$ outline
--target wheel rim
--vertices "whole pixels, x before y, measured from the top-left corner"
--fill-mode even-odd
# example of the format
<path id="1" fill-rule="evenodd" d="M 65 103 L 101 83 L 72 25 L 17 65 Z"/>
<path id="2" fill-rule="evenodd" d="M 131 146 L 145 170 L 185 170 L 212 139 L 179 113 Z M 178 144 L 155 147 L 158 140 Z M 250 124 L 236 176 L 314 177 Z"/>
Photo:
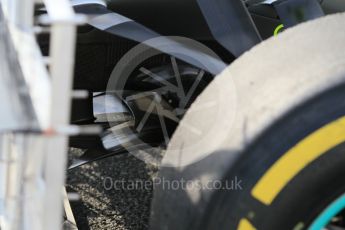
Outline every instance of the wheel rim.
<path id="1" fill-rule="evenodd" d="M 123 99 L 131 110 L 136 121 L 134 129 L 138 132 L 144 127 L 148 117 L 151 115 L 149 111 L 145 111 L 145 116 L 139 114 L 139 109 L 132 109 L 136 106 L 131 101 L 135 101 L 143 95 L 152 93 L 158 96 L 160 105 L 166 104 L 168 106 L 162 106 L 165 110 L 165 112 L 170 111 L 171 117 L 161 114 L 162 120 L 155 122 L 160 123 L 163 140 L 162 141 L 161 146 L 167 146 L 170 140 L 171 135 L 176 128 L 179 122 L 191 104 L 202 91 L 209 83 L 214 76 L 211 75 L 202 70 L 182 63 L 178 63 L 174 57 L 170 57 L 171 63 L 166 64 L 157 68 L 151 68 L 141 67 L 140 69 L 141 75 L 132 78 L 139 80 L 131 82 L 131 85 L 140 85 L 140 82 L 145 82 L 152 85 L 148 89 L 142 88 L 138 90 L 132 90 L 133 92 L 129 89 L 130 94 L 124 95 Z M 174 90 L 160 90 L 167 87 L 166 84 L 170 84 L 173 85 Z M 185 88 L 188 84 L 190 87 Z M 154 76 L 158 78 L 156 80 Z M 180 95 L 181 91 L 183 95 Z M 185 91 L 187 92 L 185 96 Z M 167 124 L 166 122 L 170 120 Z"/>
<path id="2" fill-rule="evenodd" d="M 325 229 L 330 230 L 335 229 L 335 227 L 331 222 L 339 213 L 345 209 L 345 194 L 344 194 L 332 203 L 317 217 L 309 228 L 309 230 L 320 230 Z M 337 227 L 336 229 L 345 229 L 345 226 L 335 226 Z"/>

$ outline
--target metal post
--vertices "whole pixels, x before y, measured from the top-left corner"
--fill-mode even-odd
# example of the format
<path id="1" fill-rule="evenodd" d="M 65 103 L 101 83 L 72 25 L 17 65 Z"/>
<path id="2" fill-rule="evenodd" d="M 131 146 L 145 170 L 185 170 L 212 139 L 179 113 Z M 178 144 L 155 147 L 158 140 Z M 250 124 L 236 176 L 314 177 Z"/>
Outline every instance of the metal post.
<path id="1" fill-rule="evenodd" d="M 52 26 L 50 54 L 51 61 L 50 65 L 52 81 L 52 85 L 51 122 L 51 126 L 53 130 L 58 130 L 59 127 L 65 127 L 69 125 L 70 119 L 71 95 L 73 79 L 75 42 L 76 30 L 73 20 L 75 20 L 72 8 L 65 7 L 65 12 L 60 12 L 52 13 Z M 61 191 L 65 182 L 65 176 L 68 142 L 68 137 L 65 135 L 56 135 L 50 137 L 48 141 L 48 150 L 46 158 L 46 163 L 45 174 L 47 190 L 45 198 L 45 209 L 50 211 L 45 213 L 44 221 L 44 229 L 59 230 L 62 222 L 63 204 L 63 195 Z M 49 14 L 55 9 L 51 9 L 52 3 L 46 5 Z M 60 1 L 61 6 L 65 6 L 69 4 L 67 1 Z M 65 18 L 59 18 L 60 15 Z"/>
<path id="2" fill-rule="evenodd" d="M 10 143 L 9 136 L 6 134 L 2 134 L 1 136 L 0 157 L 0 217 L 1 215 L 0 223 L 0 227 L 4 225 L 6 221 L 4 217 L 5 217 L 5 210 L 6 193 L 8 181 L 7 179 L 8 175 L 9 157 L 10 147 Z"/>
<path id="3" fill-rule="evenodd" d="M 26 165 L 24 175 L 25 186 L 24 188 L 26 196 L 25 196 L 23 212 L 23 221 L 25 228 L 29 229 L 40 230 L 44 230 L 43 227 L 44 199 L 42 199 L 46 191 L 43 175 L 43 168 L 44 156 L 47 151 L 45 147 L 46 142 L 46 138 L 39 135 L 27 135 L 26 137 L 29 148 L 27 148 L 25 159 Z"/>
<path id="4" fill-rule="evenodd" d="M 24 136 L 19 134 L 15 135 L 11 134 L 10 137 L 9 162 L 8 171 L 6 191 L 6 201 L 5 206 L 7 214 L 5 213 L 7 221 L 8 226 L 10 230 L 17 230 L 21 229 L 22 221 L 21 223 L 22 217 L 21 208 L 22 194 L 23 164 L 23 152 L 25 147 L 24 144 Z"/>
<path id="5" fill-rule="evenodd" d="M 34 5 L 34 1 L 32 0 L 19 0 L 21 1 L 16 0 L 14 1 L 13 2 L 13 7 L 14 7 L 13 11 L 15 12 L 13 16 L 13 20 L 14 24 L 18 25 L 20 29 L 21 28 L 28 28 L 32 26 L 33 25 Z"/>
<path id="6" fill-rule="evenodd" d="M 4 10 L 6 19 L 3 23 L 10 23 L 10 30 L 4 35 L 9 44 L 0 44 L 4 46 L 8 45 L 15 52 L 11 53 L 11 57 L 15 62 L 5 62 L 11 66 L 18 62 L 16 68 L 20 69 L 24 76 L 24 80 L 28 87 L 26 96 L 31 99 L 34 111 L 39 124 L 38 128 L 45 130 L 49 127 L 53 131 L 51 135 L 29 134 L 19 134 L 19 130 L 8 130 L 10 134 L 3 136 L 0 152 L 0 167 L 3 172 L 0 176 L 0 218 L 0 229 L 5 230 L 30 229 L 37 230 L 60 230 L 62 225 L 62 213 L 63 195 L 61 191 L 64 185 L 65 179 L 68 139 L 68 134 L 60 132 L 69 125 L 74 64 L 75 37 L 76 31 L 76 19 L 69 0 L 44 0 L 52 24 L 51 35 L 49 65 L 50 74 L 49 78 L 43 58 L 33 32 L 33 16 L 34 0 L 0 0 Z M 22 78 L 9 70 L 5 72 L 0 67 L 0 77 Z M 20 126 L 26 132 L 37 131 L 37 128 Z M 0 57 L 9 58 L 10 54 L 2 52 Z M 14 94 L 19 94 L 21 90 L 13 89 Z M 8 103 L 9 110 L 13 105 Z"/>

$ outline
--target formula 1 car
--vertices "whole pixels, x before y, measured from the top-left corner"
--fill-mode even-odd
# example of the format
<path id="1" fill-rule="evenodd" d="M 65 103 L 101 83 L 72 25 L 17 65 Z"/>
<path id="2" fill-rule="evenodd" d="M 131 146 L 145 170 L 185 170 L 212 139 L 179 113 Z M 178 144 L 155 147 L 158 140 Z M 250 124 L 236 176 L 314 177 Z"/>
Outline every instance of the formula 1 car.
<path id="1" fill-rule="evenodd" d="M 319 161 L 306 168 L 313 158 L 322 154 L 309 146 L 323 136 L 329 141 L 329 146 L 319 146 L 323 151 L 333 151 L 332 158 L 324 160 L 335 162 L 344 148 L 332 140 L 332 132 L 338 132 L 333 123 L 344 122 L 339 117 L 344 110 L 341 98 L 343 86 L 329 94 L 326 87 L 332 84 L 320 76 L 320 66 L 340 62 L 329 52 L 340 53 L 333 45 L 338 44 L 343 35 L 328 37 L 329 43 L 325 42 L 327 33 L 342 28 L 335 21 L 337 16 L 327 17 L 317 22 L 304 23 L 345 9 L 342 1 L 292 0 L 265 1 L 261 0 L 236 1 L 222 0 L 209 1 L 135 0 L 81 0 L 72 2 L 76 11 L 89 17 L 88 25 L 80 26 L 78 33 L 74 88 L 90 91 L 88 99 L 75 100 L 73 104 L 72 123 L 80 125 L 99 124 L 104 130 L 99 136 L 79 136 L 70 138 L 70 146 L 85 149 L 84 154 L 70 165 L 70 169 L 95 160 L 121 153 L 130 152 L 149 163 L 160 164 L 163 158 L 161 176 L 170 180 L 185 178 L 194 181 L 229 180 L 236 177 L 243 179 L 243 191 L 230 193 L 225 190 L 206 189 L 201 192 L 194 190 L 165 191 L 163 187 L 157 186 L 152 207 L 152 229 L 214 229 L 270 229 L 304 229 L 312 223 L 316 226 L 325 219 L 332 222 L 328 229 L 344 229 L 343 216 L 334 214 L 333 219 L 325 218 L 333 211 L 330 201 L 339 196 L 341 190 L 335 177 L 335 169 L 328 172 L 334 183 L 330 183 L 320 175 L 323 183 L 317 183 L 317 195 L 310 191 L 311 196 L 303 202 L 305 196 L 299 196 L 308 178 L 317 178 L 306 176 L 321 167 Z M 43 53 L 50 51 L 47 37 L 40 35 L 39 40 Z M 307 156 L 298 163 L 297 153 L 311 149 L 312 156 Z M 320 47 L 325 57 L 312 56 L 312 50 Z M 323 92 L 319 101 L 309 101 L 316 91 Z M 300 23 L 304 24 L 286 32 L 275 39 L 271 37 Z M 335 67 L 328 77 L 336 83 L 338 75 Z M 305 69 L 300 57 L 306 60 L 315 59 L 317 65 L 306 63 Z M 324 92 L 307 80 L 325 84 Z M 285 77 L 297 78 L 303 73 L 302 80 L 288 81 L 283 85 Z M 297 108 L 293 101 L 304 102 L 305 107 Z M 36 15 L 45 14 L 45 9 L 37 7 Z M 316 217 L 322 210 L 326 210 L 326 217 Z M 321 116 L 317 115 L 318 110 L 330 111 Z M 268 43 L 264 42 L 248 53 L 254 46 L 269 38 Z M 337 102 L 338 110 L 330 105 L 330 101 Z M 305 175 L 294 177 L 303 168 Z M 236 133 L 231 142 L 228 133 Z M 294 184 L 283 190 L 292 179 Z M 328 200 L 317 202 L 324 195 Z M 275 57 L 267 56 L 266 49 Z M 233 105 L 238 98 L 240 106 Z M 325 35 L 320 30 L 324 24 Z M 162 154 L 169 144 L 166 155 Z M 325 190 L 323 186 L 337 191 Z M 197 135 L 200 130 L 206 135 Z M 162 208 L 162 202 L 169 208 Z M 212 120 L 212 128 L 207 120 Z M 229 154 L 228 148 L 235 153 Z"/>
<path id="2" fill-rule="evenodd" d="M 219 38 L 224 45 L 216 41 L 209 26 L 214 25 L 213 21 L 208 21 L 204 18 L 212 12 L 203 12 L 196 1 L 184 1 L 178 4 L 171 1 L 109 1 L 105 2 L 95 1 L 75 1 L 74 5 L 77 12 L 89 15 L 90 19 L 89 25 L 81 27 L 78 37 L 74 88 L 81 89 L 86 89 L 93 93 L 88 100 L 80 100 L 75 102 L 73 108 L 72 122 L 79 124 L 88 124 L 96 122 L 103 125 L 104 129 L 101 138 L 93 136 L 79 136 L 71 139 L 71 146 L 88 149 L 82 157 L 71 166 L 72 168 L 96 159 L 115 154 L 122 153 L 134 148 L 145 149 L 157 148 L 164 149 L 182 117 L 195 99 L 212 80 L 214 76 L 220 72 L 239 55 L 260 41 L 262 37 L 266 38 L 272 36 L 274 30 L 280 23 L 273 9 L 268 6 L 252 8 L 254 19 L 259 28 L 260 34 L 245 9 L 245 5 L 241 1 L 235 4 L 240 10 L 238 12 L 245 18 L 242 39 L 236 42 L 219 34 Z M 150 55 L 134 63 L 130 62 L 125 64 L 128 68 L 115 76 L 116 65 L 120 65 L 126 53 L 136 49 L 136 45 L 156 37 L 165 38 L 156 41 L 151 50 L 158 49 L 158 54 Z M 111 120 L 112 126 L 108 126 L 110 117 L 103 103 L 104 98 L 111 100 L 113 105 L 124 104 L 121 110 L 112 115 L 118 118 Z M 214 68 L 210 67 L 204 68 L 206 56 L 212 56 L 217 63 Z M 168 51 L 159 45 L 169 38 L 173 50 Z M 159 103 L 152 112 L 149 107 L 156 101 L 153 94 L 159 92 Z M 110 83 L 121 78 L 123 86 L 110 86 Z M 231 21 L 235 15 L 230 14 L 222 20 Z M 227 23 L 219 27 L 227 33 L 232 33 L 226 29 Z M 121 91 L 121 95 L 108 93 L 114 90 Z M 158 106 L 164 111 L 164 115 L 156 111 Z M 160 91 L 167 85 L 172 86 L 168 90 Z M 200 45 L 187 44 L 195 41 Z M 114 133 L 114 125 L 118 127 Z M 188 47 L 176 52 L 183 47 Z M 131 73 L 122 74 L 127 71 Z M 100 154 L 101 149 L 104 155 Z"/>
<path id="3" fill-rule="evenodd" d="M 282 4 L 274 4 L 267 1 L 220 1 L 214 4 L 207 1 L 150 1 L 124 1 L 78 0 L 72 2 L 76 12 L 89 15 L 89 24 L 80 27 L 78 32 L 74 88 L 88 90 L 91 95 L 86 99 L 74 101 L 72 109 L 72 123 L 80 125 L 101 124 L 104 130 L 100 136 L 80 136 L 71 138 L 70 146 L 89 150 L 70 167 L 72 168 L 107 156 L 127 152 L 131 148 L 148 149 L 156 148 L 165 149 L 179 122 L 195 99 L 212 80 L 218 74 L 229 64 L 252 47 L 282 29 L 284 22 L 286 27 L 324 15 L 319 5 L 312 7 L 310 12 L 303 12 L 304 16 L 300 17 L 284 12 L 287 7 Z M 145 45 L 160 51 L 153 55 L 145 55 L 135 62 L 124 60 L 124 56 L 138 44 L 157 37 L 162 38 Z M 39 39 L 43 53 L 49 53 L 49 38 L 41 34 Z M 127 65 L 128 69 L 122 69 L 120 74 L 116 72 L 118 65 Z M 37 6 L 36 15 L 44 14 L 45 10 Z M 207 63 L 211 58 L 215 64 L 210 67 Z M 162 43 L 168 43 L 170 48 L 162 47 Z M 157 112 L 157 105 L 165 113 Z M 335 8 L 331 3 L 324 7 Z M 279 13 L 284 16 L 284 21 L 280 19 Z M 302 6 L 294 3 L 294 8 Z M 109 84 L 116 81 L 117 86 Z M 110 111 L 115 106 L 118 110 Z M 149 107 L 156 103 L 153 109 Z"/>

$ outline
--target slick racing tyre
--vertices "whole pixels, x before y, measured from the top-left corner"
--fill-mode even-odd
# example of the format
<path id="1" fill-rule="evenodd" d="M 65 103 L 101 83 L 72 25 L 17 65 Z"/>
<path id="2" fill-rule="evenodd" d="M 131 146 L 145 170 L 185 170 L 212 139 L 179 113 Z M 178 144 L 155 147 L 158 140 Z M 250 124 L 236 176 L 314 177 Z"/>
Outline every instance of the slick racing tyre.
<path id="1" fill-rule="evenodd" d="M 159 173 L 159 180 L 155 185 L 154 197 L 152 204 L 151 229 L 158 230 L 195 229 L 260 230 L 345 229 L 342 216 L 345 200 L 342 196 L 345 192 L 345 101 L 345 14 L 338 14 L 308 22 L 287 30 L 277 36 L 262 43 L 243 55 L 214 80 L 198 98 L 181 122 L 170 143 Z M 235 85 L 237 106 L 230 106 L 225 101 L 220 101 L 220 110 L 224 115 L 222 119 L 212 120 L 212 111 L 193 111 L 217 92 L 229 100 L 231 90 L 223 90 L 231 85 Z M 188 129 L 190 123 L 204 130 L 212 130 L 213 136 L 197 146 L 189 143 L 201 136 L 192 137 Z M 176 181 L 181 184 L 187 181 L 191 186 L 170 186 Z M 228 115 L 235 113 L 231 122 Z M 222 186 L 215 186 L 218 180 Z"/>

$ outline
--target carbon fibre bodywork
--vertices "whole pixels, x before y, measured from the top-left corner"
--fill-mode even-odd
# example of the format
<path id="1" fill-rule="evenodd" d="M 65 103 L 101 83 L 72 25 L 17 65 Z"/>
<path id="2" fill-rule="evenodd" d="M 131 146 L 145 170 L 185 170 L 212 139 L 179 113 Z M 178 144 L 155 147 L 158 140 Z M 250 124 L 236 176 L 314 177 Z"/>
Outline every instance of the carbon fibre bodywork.
<path id="1" fill-rule="evenodd" d="M 290 26 L 294 24 L 322 16 L 318 0 L 248 1 L 218 0 L 214 1 L 200 0 L 112 0 L 105 1 L 96 0 L 78 0 L 73 2 L 76 12 L 86 14 L 90 17 L 89 24 L 79 28 L 76 57 L 74 88 L 88 90 L 92 92 L 100 92 L 105 91 L 110 76 L 115 66 L 124 55 L 136 45 L 149 39 L 161 36 L 180 36 L 195 40 L 205 45 L 217 54 L 220 58 L 216 69 L 207 69 L 192 60 L 202 57 L 212 58 L 203 53 L 196 52 L 192 49 L 163 37 L 164 42 L 170 41 L 173 47 L 177 49 L 182 49 L 184 53 L 189 53 L 193 58 L 187 57 L 190 55 L 179 55 L 168 50 L 161 49 L 152 44 L 152 48 L 157 49 L 166 54 L 181 60 L 186 64 L 216 75 L 236 58 L 262 40 L 272 36 L 275 28 L 283 22 Z M 105 156 L 89 152 L 83 160 L 76 163 L 78 165 L 109 156 L 109 150 L 114 151 L 114 154 L 126 152 L 122 146 L 124 142 L 118 141 L 108 149 L 104 143 L 111 139 L 116 141 L 116 134 L 106 131 L 109 127 L 105 125 L 105 131 L 100 137 L 80 136 L 71 138 L 70 145 L 74 147 L 93 149 L 98 149 L 106 152 Z M 95 99 L 90 92 L 90 97 L 86 100 L 74 100 L 73 105 L 72 122 L 78 124 L 85 124 L 94 123 L 96 113 L 93 102 Z M 147 131 L 132 137 L 150 140 L 155 136 L 154 141 L 147 141 L 157 145 L 162 139 L 162 134 L 156 118 L 155 124 Z M 153 68 L 167 66 L 166 57 L 159 56 L 149 65 Z M 48 53 L 49 45 L 48 38 L 43 36 L 39 38 L 43 53 Z M 324 7 L 330 12 L 334 12 L 334 1 L 326 1 L 328 3 Z M 142 113 L 134 109 L 132 115 L 134 120 L 143 117 Z M 302 19 L 299 14 L 290 13 L 285 10 L 292 6 L 298 13 L 302 8 Z M 132 128 L 133 124 L 129 121 L 128 126 Z M 173 127 L 170 134 L 174 131 Z M 44 13 L 43 11 L 36 14 Z"/>

